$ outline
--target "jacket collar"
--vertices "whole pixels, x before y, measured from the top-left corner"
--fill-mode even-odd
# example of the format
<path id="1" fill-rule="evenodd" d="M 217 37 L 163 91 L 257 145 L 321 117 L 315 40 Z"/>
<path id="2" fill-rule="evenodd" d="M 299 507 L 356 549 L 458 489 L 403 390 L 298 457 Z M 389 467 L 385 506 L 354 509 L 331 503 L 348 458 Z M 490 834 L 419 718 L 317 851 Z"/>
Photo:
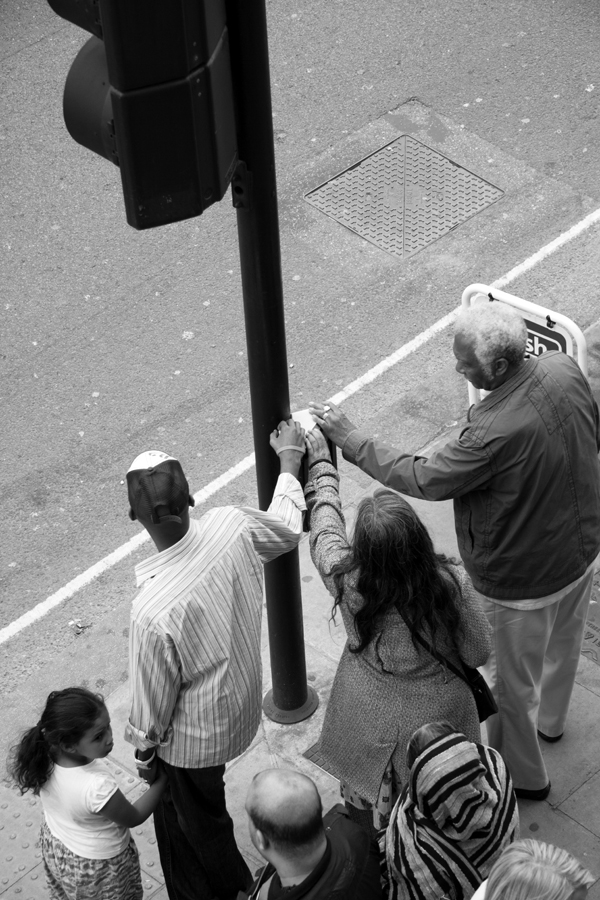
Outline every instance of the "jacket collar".
<path id="1" fill-rule="evenodd" d="M 538 360 L 534 357 L 529 357 L 518 371 L 509 379 L 497 388 L 491 391 L 478 403 L 471 407 L 472 412 L 475 413 L 487 411 L 510 395 L 514 390 L 531 377 L 538 365 Z"/>
<path id="2" fill-rule="evenodd" d="M 332 854 L 330 838 L 326 835 L 326 849 L 320 861 L 306 878 L 298 884 L 286 889 L 285 897 L 291 900 L 304 897 L 321 879 L 329 866 Z M 279 893 L 281 889 L 281 883 L 278 875 L 272 864 L 268 863 L 264 868 L 253 886 L 249 895 L 239 895 L 249 897 L 249 900 L 257 900 L 262 886 L 272 875 L 272 880 L 269 886 L 269 897 L 273 888 L 273 893 Z"/>

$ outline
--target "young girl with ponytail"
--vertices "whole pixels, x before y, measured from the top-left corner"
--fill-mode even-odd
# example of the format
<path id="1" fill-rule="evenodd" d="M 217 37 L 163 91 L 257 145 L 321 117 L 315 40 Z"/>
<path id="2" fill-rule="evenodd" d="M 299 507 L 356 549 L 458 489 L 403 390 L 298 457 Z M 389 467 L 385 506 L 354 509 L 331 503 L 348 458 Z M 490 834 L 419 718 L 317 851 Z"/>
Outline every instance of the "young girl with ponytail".
<path id="1" fill-rule="evenodd" d="M 113 748 L 110 718 L 102 697 L 83 688 L 74 687 L 50 693 L 39 723 L 26 732 L 12 751 L 9 769 L 22 794 L 29 790 L 40 797 L 44 812 L 41 836 L 42 854 L 51 900 L 141 900 L 143 894 L 138 853 L 129 829 L 142 823 L 152 814 L 166 785 L 167 775 L 160 767 L 158 778 L 134 804 L 129 803 L 119 789 L 104 760 Z"/>

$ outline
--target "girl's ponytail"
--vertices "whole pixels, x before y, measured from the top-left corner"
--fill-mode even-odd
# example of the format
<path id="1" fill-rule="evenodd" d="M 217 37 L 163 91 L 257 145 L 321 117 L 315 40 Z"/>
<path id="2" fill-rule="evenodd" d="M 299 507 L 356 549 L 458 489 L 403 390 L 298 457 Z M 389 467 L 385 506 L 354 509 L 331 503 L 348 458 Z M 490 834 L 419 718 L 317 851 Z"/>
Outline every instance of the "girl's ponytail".
<path id="1" fill-rule="evenodd" d="M 53 762 L 50 752 L 50 748 L 44 734 L 44 730 L 41 720 L 38 724 L 24 733 L 19 744 L 12 748 L 8 766 L 9 772 L 17 784 L 22 795 L 29 790 L 33 790 L 34 794 L 39 794 L 40 789 L 49 778 L 53 767 Z"/>

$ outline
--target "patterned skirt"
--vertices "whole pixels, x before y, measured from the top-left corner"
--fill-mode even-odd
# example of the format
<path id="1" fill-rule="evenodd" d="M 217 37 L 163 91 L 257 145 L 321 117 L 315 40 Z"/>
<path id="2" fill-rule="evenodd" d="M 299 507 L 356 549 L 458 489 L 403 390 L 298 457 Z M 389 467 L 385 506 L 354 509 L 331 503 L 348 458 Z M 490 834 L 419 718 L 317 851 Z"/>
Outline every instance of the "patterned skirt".
<path id="1" fill-rule="evenodd" d="M 53 835 L 44 820 L 42 825 L 40 839 L 45 873 L 51 900 L 142 900 L 143 892 L 138 852 L 133 839 L 124 851 L 111 859 L 90 859 L 81 857 L 75 854 Z"/>

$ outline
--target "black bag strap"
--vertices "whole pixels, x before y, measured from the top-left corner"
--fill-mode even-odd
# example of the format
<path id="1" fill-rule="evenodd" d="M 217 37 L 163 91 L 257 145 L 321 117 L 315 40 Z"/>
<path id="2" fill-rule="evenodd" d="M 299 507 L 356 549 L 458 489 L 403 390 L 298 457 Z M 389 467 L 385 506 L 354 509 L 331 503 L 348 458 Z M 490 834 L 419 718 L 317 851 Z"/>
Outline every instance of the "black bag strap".
<path id="1" fill-rule="evenodd" d="M 429 642 L 424 639 L 417 631 L 414 636 L 417 641 L 439 662 L 447 667 L 452 672 L 470 686 L 470 683 L 464 672 L 460 670 L 455 666 L 445 657 L 438 653 Z M 410 628 L 398 601 L 395 605 L 398 612 L 410 632 Z"/>

